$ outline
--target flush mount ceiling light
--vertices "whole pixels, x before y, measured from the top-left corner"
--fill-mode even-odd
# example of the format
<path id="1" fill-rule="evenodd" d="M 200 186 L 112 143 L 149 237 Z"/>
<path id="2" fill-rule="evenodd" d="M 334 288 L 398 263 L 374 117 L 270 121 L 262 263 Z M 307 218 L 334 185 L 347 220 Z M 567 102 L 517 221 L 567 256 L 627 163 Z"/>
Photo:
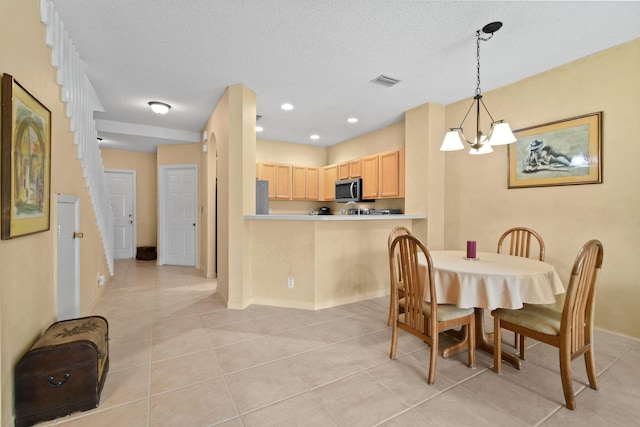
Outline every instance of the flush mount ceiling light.
<path id="1" fill-rule="evenodd" d="M 281 109 L 287 111 L 293 110 L 293 105 L 289 103 L 285 103 L 281 105 Z"/>
<path id="2" fill-rule="evenodd" d="M 350 117 L 352 118 L 348 118 L 347 121 L 349 123 L 357 123 L 358 121 L 358 119 L 354 117 Z"/>
<path id="3" fill-rule="evenodd" d="M 262 126 L 256 126 L 256 129 L 255 127 L 256 132 L 262 132 L 264 130 Z"/>
<path id="4" fill-rule="evenodd" d="M 320 135 L 314 134 L 310 136 L 310 139 L 315 140 L 317 140 L 321 137 L 319 136 Z"/>
<path id="5" fill-rule="evenodd" d="M 482 96 L 480 86 L 480 41 L 486 41 L 490 40 L 495 32 L 499 30 L 502 26 L 502 22 L 493 22 L 486 25 L 482 28 L 482 32 L 490 36 L 486 38 L 480 37 L 480 30 L 476 31 L 477 59 L 477 85 L 474 98 L 472 103 L 464 117 L 459 127 L 450 129 L 446 134 L 443 142 L 440 148 L 441 151 L 453 151 L 463 149 L 466 142 L 471 148 L 469 154 L 483 154 L 493 152 L 492 145 L 498 145 L 509 144 L 516 141 L 516 139 L 507 123 L 502 120 L 495 121 L 482 100 Z M 463 132 L 463 125 L 469 113 L 474 106 L 476 111 L 476 127 L 475 134 L 473 142 L 466 138 Z M 480 120 L 481 106 L 488 115 L 491 120 L 491 127 L 487 136 L 480 130 Z"/>
<path id="6" fill-rule="evenodd" d="M 163 115 L 167 113 L 171 107 L 170 105 L 162 102 L 152 101 L 147 103 L 151 108 L 154 113 Z"/>

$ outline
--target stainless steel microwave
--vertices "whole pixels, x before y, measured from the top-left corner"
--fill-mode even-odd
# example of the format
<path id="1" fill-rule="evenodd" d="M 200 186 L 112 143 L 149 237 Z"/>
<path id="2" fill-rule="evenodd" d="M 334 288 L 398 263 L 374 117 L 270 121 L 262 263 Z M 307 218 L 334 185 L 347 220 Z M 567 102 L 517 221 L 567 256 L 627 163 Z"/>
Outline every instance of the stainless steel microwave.
<path id="1" fill-rule="evenodd" d="M 359 202 L 364 201 L 362 197 L 363 187 L 362 182 L 362 178 L 357 178 L 348 180 L 338 181 L 335 184 L 335 196 L 336 202 L 347 202 L 352 201 Z"/>

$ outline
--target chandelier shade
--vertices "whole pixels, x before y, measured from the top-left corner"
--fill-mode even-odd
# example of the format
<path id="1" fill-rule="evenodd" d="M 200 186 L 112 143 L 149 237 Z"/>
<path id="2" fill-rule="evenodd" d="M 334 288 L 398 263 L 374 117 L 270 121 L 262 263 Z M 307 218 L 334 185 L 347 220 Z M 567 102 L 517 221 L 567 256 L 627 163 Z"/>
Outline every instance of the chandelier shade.
<path id="1" fill-rule="evenodd" d="M 491 146 L 509 144 L 517 141 L 508 124 L 503 120 L 494 120 L 482 99 L 483 98 L 480 87 L 480 41 L 487 41 L 493 37 L 493 33 L 499 30 L 502 26 L 502 22 L 492 22 L 483 27 L 482 32 L 486 34 L 491 34 L 486 38 L 480 37 L 480 30 L 476 31 L 477 59 L 477 85 L 475 94 L 472 103 L 458 127 L 452 128 L 446 134 L 440 149 L 442 151 L 452 151 L 464 149 L 466 142 L 471 148 L 469 154 L 484 154 L 493 152 Z M 463 127 L 465 121 L 475 106 L 476 119 L 475 133 L 472 140 L 465 137 Z M 480 128 L 480 117 L 483 109 L 491 120 L 491 126 L 488 134 L 483 133 Z"/>
<path id="2" fill-rule="evenodd" d="M 464 137 L 462 134 L 462 128 L 453 128 L 448 132 L 446 134 L 444 140 L 440 149 L 442 151 L 454 151 L 464 149 Z"/>
<path id="3" fill-rule="evenodd" d="M 492 124 L 488 137 L 489 144 L 493 146 L 498 145 L 504 145 L 512 143 L 517 140 L 510 128 L 509 124 L 501 120 Z"/>

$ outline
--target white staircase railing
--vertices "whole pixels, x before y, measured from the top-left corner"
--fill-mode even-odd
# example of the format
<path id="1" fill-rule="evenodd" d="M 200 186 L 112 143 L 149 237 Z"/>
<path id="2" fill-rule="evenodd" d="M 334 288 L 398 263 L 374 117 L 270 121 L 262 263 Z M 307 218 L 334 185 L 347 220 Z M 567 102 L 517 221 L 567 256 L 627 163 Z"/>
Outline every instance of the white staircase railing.
<path id="1" fill-rule="evenodd" d="M 110 274 L 114 274 L 113 247 L 113 220 L 109 194 L 101 155 L 97 141 L 97 135 L 93 114 L 94 110 L 104 110 L 85 72 L 83 63 L 58 14 L 52 0 L 40 0 L 40 20 L 47 26 L 46 37 L 46 44 L 52 48 L 52 64 L 57 70 L 57 84 L 61 86 L 61 99 L 66 105 L 66 115 L 70 120 L 70 128 L 74 135 L 74 143 L 77 147 L 77 157 L 80 161 L 88 191 L 101 237 Z"/>

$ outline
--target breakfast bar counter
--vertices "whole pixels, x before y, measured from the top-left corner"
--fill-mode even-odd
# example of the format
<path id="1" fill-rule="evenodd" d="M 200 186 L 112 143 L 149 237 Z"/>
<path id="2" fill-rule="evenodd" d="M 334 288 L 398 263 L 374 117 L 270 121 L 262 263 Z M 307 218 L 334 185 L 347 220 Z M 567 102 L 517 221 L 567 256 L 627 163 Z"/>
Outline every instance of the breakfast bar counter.
<path id="1" fill-rule="evenodd" d="M 382 220 L 415 220 L 426 219 L 425 215 L 386 214 L 386 215 L 379 214 L 373 215 L 356 215 L 352 214 L 348 215 L 334 215 L 302 214 L 294 215 L 296 214 L 280 215 L 277 214 L 273 215 L 245 215 L 244 220 L 275 220 L 298 221 L 360 221 L 364 220 L 367 221 L 371 220 L 375 221 Z"/>
<path id="2" fill-rule="evenodd" d="M 245 259 L 251 263 L 250 274 L 250 299 L 252 304 L 258 304 L 308 309 L 320 309 L 389 295 L 389 274 L 387 241 L 390 231 L 398 225 L 412 229 L 419 222 L 427 221 L 425 215 L 244 215 L 245 230 L 250 238 L 249 253 Z"/>

